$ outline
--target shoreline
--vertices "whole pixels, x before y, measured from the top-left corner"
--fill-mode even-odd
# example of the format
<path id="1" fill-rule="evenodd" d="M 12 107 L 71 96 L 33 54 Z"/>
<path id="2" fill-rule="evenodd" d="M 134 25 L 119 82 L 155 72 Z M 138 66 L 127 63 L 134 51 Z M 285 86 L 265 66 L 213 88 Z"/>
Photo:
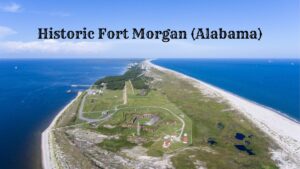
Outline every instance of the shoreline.
<path id="1" fill-rule="evenodd" d="M 195 81 L 199 81 L 199 82 L 207 85 L 218 89 L 240 98 L 252 103 L 270 110 L 280 115 L 285 118 L 294 122 L 300 124 L 300 120 L 294 119 L 296 118 L 291 117 L 285 113 L 283 112 L 270 107 L 259 103 L 254 101 L 238 95 L 231 92 L 223 89 L 219 87 L 215 86 L 211 84 L 195 78 L 193 77 L 174 70 L 169 69 L 162 66 L 157 65 L 151 61 L 157 60 L 155 59 L 147 59 L 148 65 L 149 63 L 155 67 L 159 67 L 168 71 L 183 75 L 184 76 L 187 78 L 189 78 Z"/>
<path id="2" fill-rule="evenodd" d="M 166 73 L 171 73 L 177 77 L 188 81 L 196 87 L 201 91 L 209 92 L 214 97 L 220 97 L 225 100 L 231 107 L 237 110 L 245 116 L 257 127 L 271 138 L 282 150 L 271 150 L 272 155 L 274 160 L 278 160 L 282 163 L 277 165 L 281 168 L 300 168 L 300 162 L 298 161 L 300 158 L 300 135 L 297 133 L 300 133 L 300 123 L 297 121 L 288 117 L 277 111 L 268 107 L 252 101 L 241 97 L 237 95 L 219 88 L 195 78 L 189 76 L 164 67 L 162 67 L 151 62 L 151 60 L 147 60 L 143 62 L 152 68 L 157 69 Z"/>
<path id="3" fill-rule="evenodd" d="M 43 132 L 41 136 L 41 144 L 42 168 L 45 169 L 51 169 L 56 168 L 55 166 L 55 162 L 53 161 L 52 156 L 53 147 L 51 141 L 51 131 L 55 126 L 57 121 L 65 111 L 67 109 L 78 99 L 82 92 L 78 92 L 76 97 L 67 104 L 54 118 L 50 124 Z"/>
<path id="4" fill-rule="evenodd" d="M 287 169 L 300 168 L 300 162 L 297 160 L 300 159 L 300 135 L 296 133 L 300 133 L 300 123 L 287 117 L 281 113 L 275 110 L 262 105 L 229 92 L 197 79 L 173 70 L 156 65 L 149 60 L 142 62 L 147 66 L 170 74 L 187 81 L 210 97 L 214 97 L 221 98 L 227 102 L 230 106 L 242 114 L 258 128 L 271 138 L 281 149 L 270 149 L 270 153 L 272 154 L 272 158 L 278 165 L 281 168 Z M 53 150 L 52 136 L 51 132 L 56 125 L 57 121 L 69 106 L 76 101 L 82 92 L 78 92 L 77 96 L 64 107 L 54 118 L 48 127 L 48 128 L 43 131 L 41 139 L 41 145 L 42 165 L 43 169 L 50 169 L 57 168 Z"/>

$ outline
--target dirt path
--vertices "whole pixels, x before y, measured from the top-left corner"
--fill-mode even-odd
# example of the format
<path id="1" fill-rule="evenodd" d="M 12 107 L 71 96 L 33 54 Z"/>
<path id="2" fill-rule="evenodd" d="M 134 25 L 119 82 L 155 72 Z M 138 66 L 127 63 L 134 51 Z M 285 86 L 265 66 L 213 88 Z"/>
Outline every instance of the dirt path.
<path id="1" fill-rule="evenodd" d="M 123 90 L 123 104 L 126 105 L 127 103 L 127 90 L 126 83 Z"/>
<path id="2" fill-rule="evenodd" d="M 133 94 L 135 94 L 133 86 L 131 80 L 129 80 L 129 83 Z"/>

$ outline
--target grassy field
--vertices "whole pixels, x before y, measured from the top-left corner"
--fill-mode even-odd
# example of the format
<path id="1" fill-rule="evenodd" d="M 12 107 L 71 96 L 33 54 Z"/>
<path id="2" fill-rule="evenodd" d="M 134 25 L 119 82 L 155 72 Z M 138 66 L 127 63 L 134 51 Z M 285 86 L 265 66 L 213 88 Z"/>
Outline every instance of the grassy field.
<path id="1" fill-rule="evenodd" d="M 102 111 L 109 110 L 108 114 L 113 115 L 108 120 L 95 125 L 83 123 L 81 127 L 110 136 L 116 136 L 120 137 L 107 139 L 97 145 L 97 146 L 113 152 L 117 152 L 124 148 L 130 148 L 137 145 L 141 145 L 148 149 L 148 155 L 153 156 L 161 156 L 165 154 L 172 155 L 171 159 L 175 168 L 185 169 L 196 168 L 198 162 L 210 169 L 273 169 L 277 168 L 270 157 L 269 148 L 274 146 L 270 139 L 239 113 L 233 110 L 225 103 L 214 98 L 210 98 L 202 94 L 199 90 L 186 81 L 154 69 L 150 72 L 162 79 L 144 88 L 135 88 L 131 80 L 134 80 L 134 84 L 143 84 L 139 86 L 146 86 L 146 82 L 141 83 L 142 76 L 138 80 L 130 79 L 132 77 L 137 77 L 138 74 L 134 73 L 127 74 L 126 82 L 121 76 L 105 79 L 111 83 L 115 81 L 119 84 L 110 84 L 113 86 L 117 86 L 116 90 L 105 89 L 103 94 L 91 95 L 87 96 L 86 102 L 84 106 L 84 116 L 91 119 L 102 119 Z M 58 122 L 57 126 L 62 127 L 75 124 L 82 123 L 76 116 L 78 111 L 79 104 L 82 99 L 82 97 L 71 106 Z M 137 136 L 137 122 L 133 122 L 133 118 L 145 114 L 150 114 L 159 117 L 159 121 L 151 126 L 147 126 L 149 131 L 140 130 L 140 136 Z M 168 148 L 162 148 L 164 135 L 179 135 L 183 123 L 185 124 L 183 133 L 188 133 L 189 144 L 183 144 L 181 141 L 175 142 Z M 77 156 L 84 159 L 86 164 L 90 165 L 89 160 L 84 157 L 81 157 L 80 153 L 69 144 L 65 135 L 60 131 L 56 131 L 55 137 L 60 145 L 63 145 L 63 149 L 69 153 L 73 152 Z M 249 155 L 244 151 L 238 150 L 234 145 L 245 145 L 248 149 L 252 150 L 255 155 Z M 127 104 L 123 104 L 123 90 L 120 89 L 120 78 L 127 91 Z M 245 140 L 239 140 L 235 138 L 236 133 L 241 133 L 245 135 Z M 152 117 L 138 118 L 140 124 L 146 123 Z M 142 140 L 139 142 L 134 142 L 137 140 Z M 153 78 L 145 78 L 149 80 Z"/>
<path id="2" fill-rule="evenodd" d="M 123 102 L 122 90 L 105 90 L 103 94 L 89 95 L 87 97 L 84 106 L 83 111 L 89 113 L 100 112 L 100 113 L 105 110 L 113 109 L 116 105 L 122 104 Z"/>
<path id="3" fill-rule="evenodd" d="M 179 107 L 192 121 L 193 144 L 190 146 L 197 147 L 205 147 L 209 146 L 215 153 L 211 153 L 196 149 L 192 150 L 182 151 L 172 158 L 173 163 L 176 168 L 195 168 L 193 161 L 198 160 L 205 162 L 206 166 L 209 168 L 217 169 L 224 168 L 236 169 L 245 168 L 276 168 L 273 161 L 271 160 L 268 148 L 272 146 L 268 138 L 241 115 L 237 112 L 231 111 L 223 111 L 229 108 L 227 104 L 218 102 L 217 100 L 208 98 L 205 96 L 197 89 L 185 81 L 161 72 L 157 70 L 152 70 L 156 74 L 160 76 L 163 81 L 153 86 L 161 91 L 171 102 Z M 252 137 L 245 140 L 249 142 L 248 148 L 252 149 L 255 155 L 249 155 L 244 152 L 238 150 L 233 146 L 236 144 L 245 144 L 245 141 L 239 141 L 233 137 L 238 132 L 245 134 L 246 136 L 251 135 Z M 207 143 L 209 138 L 213 138 L 217 143 L 211 146 Z"/>
<path id="4" fill-rule="evenodd" d="M 107 110 L 113 116 L 108 120 L 100 124 L 96 129 L 97 131 L 107 135 L 118 135 L 123 139 L 117 140 L 119 139 L 107 140 L 99 145 L 100 147 L 111 150 L 107 147 L 111 146 L 114 151 L 117 151 L 121 148 L 125 148 L 127 145 L 124 140 L 131 140 L 131 143 L 135 144 L 135 140 L 143 140 L 138 143 L 147 146 L 149 151 L 149 155 L 153 155 L 155 156 L 174 151 L 188 145 L 181 143 L 181 137 L 183 133 L 187 133 L 190 141 L 192 138 L 192 122 L 175 104 L 171 103 L 165 95 L 158 91 L 152 90 L 136 89 L 130 80 L 125 82 L 126 94 L 128 99 L 127 104 L 124 104 L 123 99 L 124 90 L 110 90 L 108 89 L 104 90 L 103 94 L 91 94 L 87 95 L 84 105 L 84 117 L 92 119 L 102 119 L 102 112 Z M 180 138 L 172 144 L 169 148 L 162 148 L 163 138 L 167 135 L 168 135 Z M 152 115 L 160 119 L 153 125 L 149 126 L 145 125 L 140 131 L 140 135 L 137 134 L 137 123 L 141 125 L 151 120 Z M 133 123 L 132 120 L 137 117 L 139 117 L 137 122 Z M 89 126 L 89 130 L 95 130 L 94 126 Z M 150 115 L 151 117 L 142 117 L 146 114 Z M 105 127 L 106 125 L 113 126 L 112 128 Z M 110 145 L 116 143 L 116 147 L 112 146 Z"/>

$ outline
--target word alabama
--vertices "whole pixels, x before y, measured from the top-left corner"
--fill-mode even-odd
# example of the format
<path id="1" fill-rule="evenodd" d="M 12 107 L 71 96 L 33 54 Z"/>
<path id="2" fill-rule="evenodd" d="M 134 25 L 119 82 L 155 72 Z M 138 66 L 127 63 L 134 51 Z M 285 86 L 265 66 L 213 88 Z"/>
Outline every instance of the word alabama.
<path id="1" fill-rule="evenodd" d="M 99 28 L 95 31 L 96 30 L 89 30 L 85 27 L 80 30 L 67 30 L 63 28 L 61 29 L 55 29 L 50 27 L 48 28 L 38 28 L 38 39 L 67 39 L 71 40 L 76 39 L 76 40 L 81 39 L 134 39 L 139 39 L 143 40 L 150 39 L 159 40 L 163 42 L 169 42 L 172 40 L 180 39 L 181 40 L 188 39 L 197 40 L 202 39 L 206 40 L 211 39 L 240 39 L 261 40 L 262 36 L 261 28 L 250 30 L 226 30 L 222 28 L 215 29 L 205 28 L 194 28 L 189 31 L 183 30 L 174 30 L 170 29 L 160 30 L 148 30 L 145 28 L 138 28 L 114 30 L 105 28 Z"/>

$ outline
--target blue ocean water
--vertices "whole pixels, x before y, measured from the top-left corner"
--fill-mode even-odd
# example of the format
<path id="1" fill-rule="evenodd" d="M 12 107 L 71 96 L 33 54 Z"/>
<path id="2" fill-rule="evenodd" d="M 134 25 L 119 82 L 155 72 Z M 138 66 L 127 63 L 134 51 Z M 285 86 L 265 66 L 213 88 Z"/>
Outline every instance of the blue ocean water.
<path id="1" fill-rule="evenodd" d="M 130 60 L 112 59 L 108 59 L 98 60 L 94 59 L 80 60 L 50 60 L 0 60 L 0 141 L 1 150 L 0 153 L 0 169 L 19 169 L 40 168 L 40 141 L 41 133 L 49 124 L 54 116 L 71 100 L 76 96 L 76 92 L 67 95 L 66 91 L 70 89 L 75 90 L 79 89 L 70 88 L 70 84 L 91 84 L 103 76 L 121 74 L 125 69 Z"/>
<path id="2" fill-rule="evenodd" d="M 300 122 L 300 59 L 218 59 L 159 59 L 152 62 L 156 64 L 182 73 L 211 84 L 240 96 L 276 110 Z"/>

